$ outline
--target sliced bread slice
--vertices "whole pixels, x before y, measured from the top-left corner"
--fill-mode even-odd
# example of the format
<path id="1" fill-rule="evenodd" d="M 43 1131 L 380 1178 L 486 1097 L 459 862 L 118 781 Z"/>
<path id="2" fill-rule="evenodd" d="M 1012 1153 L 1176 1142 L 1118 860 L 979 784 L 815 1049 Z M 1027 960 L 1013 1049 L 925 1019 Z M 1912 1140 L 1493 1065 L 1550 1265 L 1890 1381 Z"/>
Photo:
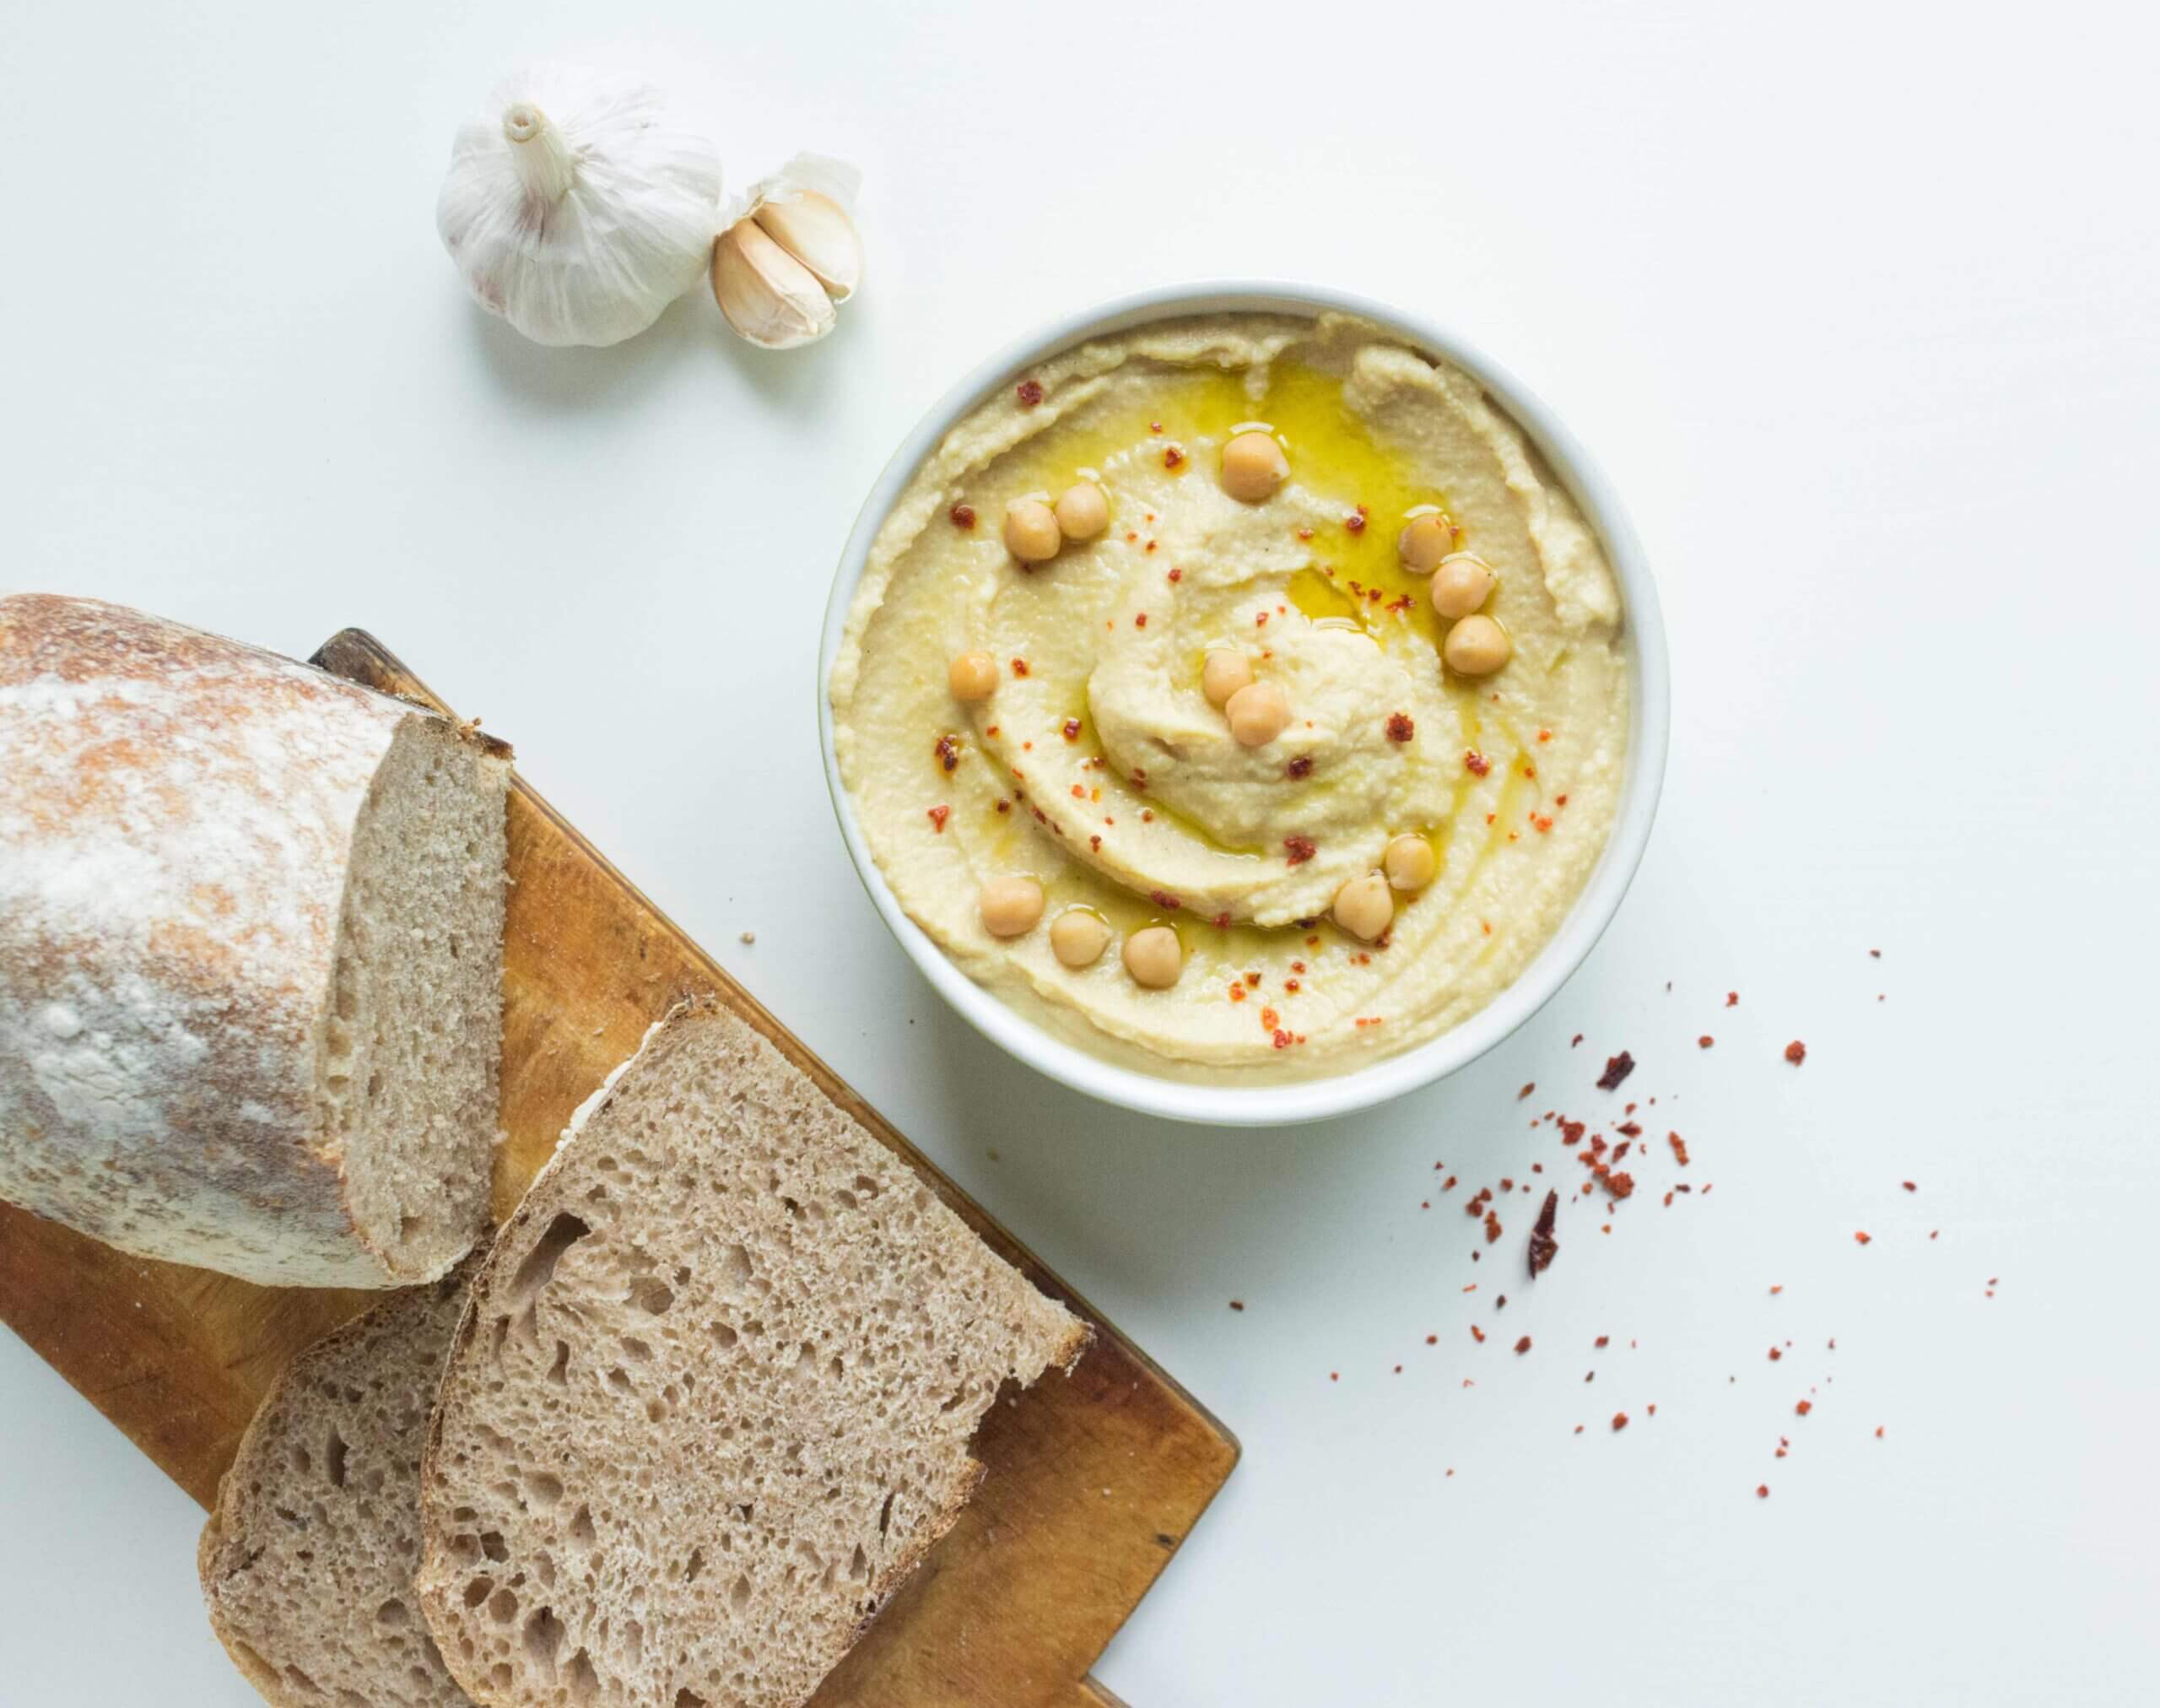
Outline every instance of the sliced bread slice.
<path id="1" fill-rule="evenodd" d="M 965 1503 L 980 1474 L 967 1445 L 1002 1383 L 1077 1361 L 1093 1332 L 991 1251 L 914 1174 L 748 1025 L 710 1001 L 679 1007 L 586 1108 L 483 1261 L 447 1368 L 423 1470 L 420 1600 L 452 1673 L 487 1705 L 631 1704 L 667 1708 L 791 1708 L 807 1698 Z"/>
<path id="2" fill-rule="evenodd" d="M 198 1543 L 198 1570 L 213 1628 L 243 1673 L 278 1708 L 364 1704 L 372 1708 L 470 1708 L 441 1659 L 419 1611 L 411 1580 L 420 1554 L 419 1476 L 427 1422 L 476 1259 L 438 1282 L 399 1292 L 296 1357 L 267 1397 L 245 1435 Z"/>

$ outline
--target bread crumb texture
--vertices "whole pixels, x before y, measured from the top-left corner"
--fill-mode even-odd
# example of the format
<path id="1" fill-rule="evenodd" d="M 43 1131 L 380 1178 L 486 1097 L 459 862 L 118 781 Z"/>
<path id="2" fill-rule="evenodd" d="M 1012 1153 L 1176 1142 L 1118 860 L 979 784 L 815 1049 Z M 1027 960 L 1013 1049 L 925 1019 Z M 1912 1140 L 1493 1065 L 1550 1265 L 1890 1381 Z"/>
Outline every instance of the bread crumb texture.
<path id="1" fill-rule="evenodd" d="M 678 1009 L 544 1170 L 487 1258 L 447 1369 L 424 1475 L 421 1602 L 453 1674 L 483 1704 L 775 1708 L 803 1701 L 954 1516 L 980 1476 L 967 1444 L 1002 1385 L 1076 1360 L 1091 1332 L 996 1256 L 910 1170 L 745 1023 L 709 1001 Z"/>

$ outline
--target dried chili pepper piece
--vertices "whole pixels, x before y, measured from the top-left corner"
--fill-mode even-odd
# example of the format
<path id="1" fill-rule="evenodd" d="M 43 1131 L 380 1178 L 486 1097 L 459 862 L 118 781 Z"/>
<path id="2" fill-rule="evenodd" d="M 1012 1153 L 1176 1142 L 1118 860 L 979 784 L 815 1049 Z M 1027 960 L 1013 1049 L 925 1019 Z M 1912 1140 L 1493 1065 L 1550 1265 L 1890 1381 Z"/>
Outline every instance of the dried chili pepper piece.
<path id="1" fill-rule="evenodd" d="M 1529 1272 L 1534 1277 L 1550 1267 L 1558 1248 L 1555 1232 L 1558 1197 L 1558 1189 L 1549 1190 L 1541 1208 L 1529 1242 Z"/>

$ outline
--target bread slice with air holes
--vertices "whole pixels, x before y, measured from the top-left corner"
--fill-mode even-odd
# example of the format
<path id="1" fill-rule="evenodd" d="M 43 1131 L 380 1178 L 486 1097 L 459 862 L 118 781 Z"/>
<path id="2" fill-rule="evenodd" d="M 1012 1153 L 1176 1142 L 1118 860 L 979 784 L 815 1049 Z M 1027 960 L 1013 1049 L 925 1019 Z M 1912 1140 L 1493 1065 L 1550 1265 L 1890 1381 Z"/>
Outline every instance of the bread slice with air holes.
<path id="1" fill-rule="evenodd" d="M 452 1673 L 480 1704 L 791 1708 L 807 1697 L 965 1504 L 981 1473 L 968 1443 L 1002 1384 L 1076 1362 L 1093 1332 L 997 1257 L 911 1172 L 750 1026 L 710 1000 L 679 1006 L 583 1111 L 483 1262 L 450 1359 L 423 1468 L 420 1601 Z"/>
<path id="2" fill-rule="evenodd" d="M 419 1476 L 429 1416 L 477 1257 L 440 1281 L 391 1295 L 372 1311 L 299 1354 L 273 1386 L 246 1433 L 199 1541 L 197 1566 L 212 1626 L 237 1666 L 267 1700 L 283 1708 L 364 1704 L 372 1708 L 471 1708 L 431 1640 L 412 1586 L 420 1546 Z"/>

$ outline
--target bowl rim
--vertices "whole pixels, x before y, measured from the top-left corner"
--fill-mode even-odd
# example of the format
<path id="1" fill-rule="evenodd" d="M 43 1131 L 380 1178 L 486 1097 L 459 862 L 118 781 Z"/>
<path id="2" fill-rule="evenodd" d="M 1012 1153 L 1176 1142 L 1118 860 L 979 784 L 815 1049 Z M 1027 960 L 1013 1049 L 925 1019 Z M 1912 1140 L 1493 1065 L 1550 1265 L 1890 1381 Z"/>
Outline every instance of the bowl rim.
<path id="1" fill-rule="evenodd" d="M 1500 365 L 1444 324 L 1348 291 L 1284 280 L 1218 279 L 1157 286 L 1061 314 L 969 369 L 929 408 L 894 452 L 866 496 L 838 563 L 821 632 L 816 684 L 820 748 L 829 792 L 851 862 L 880 916 L 915 965 L 959 1015 L 1018 1059 L 1061 1084 L 1117 1106 L 1181 1122 L 1228 1126 L 1277 1126 L 1315 1122 L 1372 1108 L 1455 1073 L 1502 1042 L 1542 1008 L 1580 965 L 1615 916 L 1650 839 L 1666 763 L 1670 721 L 1669 663 L 1657 592 L 1638 536 L 1607 477 L 1549 406 Z M 1422 1044 L 1341 1074 L 1261 1085 L 1218 1085 L 1158 1076 L 1107 1061 L 1051 1033 L 969 978 L 902 909 L 867 846 L 838 765 L 829 683 L 873 539 L 915 469 L 968 412 L 1024 370 L 1083 342 L 1162 320 L 1213 312 L 1282 313 L 1311 319 L 1331 311 L 1359 316 L 1470 373 L 1539 450 L 1604 543 L 1621 592 L 1632 692 L 1627 770 L 1615 821 L 1596 866 L 1560 926 L 1516 979 L 1464 1021 Z"/>

